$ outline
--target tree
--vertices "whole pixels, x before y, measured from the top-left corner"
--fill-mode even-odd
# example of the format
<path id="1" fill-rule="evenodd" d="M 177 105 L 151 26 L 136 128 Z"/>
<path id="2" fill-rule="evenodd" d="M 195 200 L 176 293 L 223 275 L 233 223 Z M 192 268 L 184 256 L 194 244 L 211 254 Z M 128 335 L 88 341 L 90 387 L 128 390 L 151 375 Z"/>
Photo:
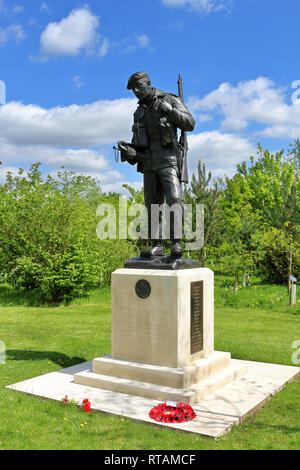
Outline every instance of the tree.
<path id="1" fill-rule="evenodd" d="M 207 176 L 205 164 L 200 161 L 198 163 L 197 176 L 193 173 L 190 187 L 185 189 L 184 194 L 184 203 L 189 204 L 204 204 L 204 244 L 199 253 L 199 259 L 204 267 L 209 256 L 213 250 L 220 242 L 222 238 L 223 225 L 222 220 L 222 214 L 219 205 L 219 198 L 222 192 L 222 179 L 212 181 L 212 173 L 209 171 Z"/>
<path id="2" fill-rule="evenodd" d="M 127 189 L 129 191 L 130 195 L 129 200 L 128 198 L 129 207 L 136 204 L 139 205 L 139 204 L 144 205 L 144 192 L 143 188 L 137 190 L 128 184 L 123 184 L 123 187 Z M 149 249 L 149 240 L 141 237 L 136 240 L 131 240 L 137 248 L 139 252 L 140 252 L 145 249 Z M 132 218 L 128 217 L 128 224 L 131 222 Z M 141 230 L 141 227 L 138 229 Z"/>
<path id="3" fill-rule="evenodd" d="M 295 142 L 289 145 L 290 149 L 288 153 L 288 155 L 294 163 L 295 167 L 297 171 L 300 171 L 300 139 L 298 138 L 294 141 Z"/>
<path id="4" fill-rule="evenodd" d="M 237 167 L 238 171 L 232 178 L 226 180 L 226 187 L 220 202 L 226 216 L 226 224 L 235 240 L 238 228 L 247 212 L 253 219 L 253 228 L 251 236 L 248 230 L 248 247 L 256 245 L 257 251 L 260 255 L 258 261 L 264 277 L 269 272 L 268 281 L 279 282 L 289 282 L 289 276 L 297 269 L 297 254 L 299 245 L 300 209 L 299 203 L 300 199 L 300 188 L 299 173 L 295 168 L 294 162 L 289 158 L 285 157 L 283 150 L 272 154 L 258 145 L 258 158 L 256 162 L 253 156 L 250 160 L 250 165 L 244 162 Z M 274 263 L 276 250 L 274 243 L 275 239 L 282 242 L 286 250 L 282 251 L 282 245 L 277 247 L 277 257 L 284 257 L 285 261 L 280 262 L 281 272 L 278 272 L 279 262 Z M 282 233 L 280 237 L 278 231 Z"/>
<path id="5" fill-rule="evenodd" d="M 64 171 L 58 173 L 56 178 L 49 176 L 43 180 L 38 163 L 32 165 L 26 176 L 21 168 L 19 174 L 14 177 L 8 172 L 5 184 L 0 185 L 0 272 L 4 274 L 7 281 L 15 286 L 36 292 L 41 299 L 54 303 L 84 295 L 89 289 L 99 286 L 103 279 L 108 280 L 106 262 L 110 263 L 109 270 L 123 265 L 119 252 L 125 257 L 133 252 L 131 246 L 124 241 L 122 250 L 116 248 L 116 240 L 105 243 L 96 236 L 97 217 L 94 205 L 87 196 L 91 190 L 101 192 L 91 178 Z"/>

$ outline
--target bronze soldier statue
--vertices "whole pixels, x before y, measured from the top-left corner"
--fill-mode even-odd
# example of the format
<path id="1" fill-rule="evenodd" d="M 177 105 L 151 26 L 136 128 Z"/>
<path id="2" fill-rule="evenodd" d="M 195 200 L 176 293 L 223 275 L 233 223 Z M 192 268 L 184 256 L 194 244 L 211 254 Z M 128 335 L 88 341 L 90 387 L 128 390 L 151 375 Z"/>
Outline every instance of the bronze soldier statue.
<path id="1" fill-rule="evenodd" d="M 164 255 L 163 241 L 161 237 L 162 229 L 162 221 L 161 214 L 157 226 L 151 229 L 151 205 L 156 204 L 161 205 L 165 203 L 170 207 L 175 204 L 179 206 L 183 216 L 182 189 L 181 185 L 182 179 L 182 150 L 178 141 L 177 129 L 184 131 L 193 131 L 195 126 L 194 119 L 181 99 L 177 96 L 152 87 L 150 79 L 147 73 L 142 71 L 133 74 L 129 79 L 127 89 L 131 89 L 138 100 L 138 106 L 134 114 L 133 134 L 132 143 L 127 143 L 123 141 L 118 141 L 118 147 L 121 152 L 122 161 L 127 161 L 131 164 L 137 164 L 137 170 L 143 174 L 145 205 L 148 211 L 148 231 L 152 246 L 149 250 L 142 251 L 141 257 L 155 257 Z M 170 237 L 172 242 L 171 255 L 179 259 L 182 255 L 181 241 L 182 237 L 176 238 L 175 234 L 174 219 L 172 219 L 170 229 Z"/>

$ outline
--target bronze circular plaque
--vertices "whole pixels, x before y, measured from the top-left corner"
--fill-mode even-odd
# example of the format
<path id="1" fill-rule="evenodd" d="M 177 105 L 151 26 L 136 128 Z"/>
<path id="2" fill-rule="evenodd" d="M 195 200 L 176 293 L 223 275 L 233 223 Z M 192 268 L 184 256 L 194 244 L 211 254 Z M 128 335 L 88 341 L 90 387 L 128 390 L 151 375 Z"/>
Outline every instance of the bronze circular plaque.
<path id="1" fill-rule="evenodd" d="M 149 297 L 151 293 L 151 287 L 149 282 L 145 280 L 141 280 L 136 283 L 135 289 L 137 296 L 143 299 L 145 299 Z"/>

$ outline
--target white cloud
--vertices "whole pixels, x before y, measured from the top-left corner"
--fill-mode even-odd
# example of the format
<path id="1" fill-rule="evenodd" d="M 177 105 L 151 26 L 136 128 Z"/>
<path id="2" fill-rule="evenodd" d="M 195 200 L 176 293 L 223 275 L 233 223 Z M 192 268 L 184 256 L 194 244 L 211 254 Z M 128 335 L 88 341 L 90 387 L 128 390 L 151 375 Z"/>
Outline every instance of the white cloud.
<path id="1" fill-rule="evenodd" d="M 237 131 L 245 128 L 250 121 L 264 122 L 268 121 L 273 113 L 280 111 L 283 101 L 282 91 L 269 79 L 264 77 L 260 77 L 255 80 L 241 82 L 235 87 L 228 83 L 222 83 L 218 88 L 207 95 L 202 99 L 190 99 L 189 104 L 193 110 L 208 111 L 215 111 L 223 113 L 225 117 L 222 123 L 222 130 L 233 130 Z"/>
<path id="2" fill-rule="evenodd" d="M 7 172 L 11 172 L 13 176 L 16 176 L 18 174 L 19 168 L 12 166 L 0 166 L 0 184 L 5 182 L 6 178 Z"/>
<path id="3" fill-rule="evenodd" d="M 6 100 L 6 85 L 4 81 L 0 80 L 0 105 L 1 105 L 5 104 Z"/>
<path id="4" fill-rule="evenodd" d="M 11 6 L 11 8 L 8 8 L 5 1 L 4 0 L 0 0 L 0 13 L 4 13 L 10 15 L 12 12 L 12 14 L 16 14 L 24 12 L 25 10 L 24 6 L 18 5 Z"/>
<path id="5" fill-rule="evenodd" d="M 93 149 L 106 145 L 114 145 L 119 139 L 130 140 L 131 136 L 132 115 L 136 107 L 136 98 L 100 101 L 80 106 L 76 105 L 46 109 L 36 105 L 27 105 L 17 102 L 10 102 L 0 108 L 0 159 L 7 165 L 11 165 L 16 161 L 23 161 L 28 162 L 39 161 L 53 168 L 64 166 L 68 169 L 98 177 L 106 191 L 121 190 L 124 179 L 120 172 L 112 169 L 112 164 L 101 150 Z M 197 163 L 199 159 L 205 162 L 208 169 L 212 169 L 214 177 L 233 173 L 237 163 L 248 159 L 255 151 L 251 143 L 246 139 L 230 133 L 223 133 L 215 131 L 196 134 L 189 134 L 189 147 L 188 164 L 190 172 L 196 171 Z"/>
<path id="6" fill-rule="evenodd" d="M 83 174 L 98 179 L 101 186 L 106 188 L 121 187 L 124 181 L 124 176 L 117 170 L 112 169 L 111 162 L 102 154 L 101 150 L 81 149 L 59 148 L 47 146 L 36 146 L 34 145 L 26 146 L 10 144 L 0 139 L 0 160 L 3 164 L 0 168 L 0 182 L 3 182 L 7 171 L 11 171 L 17 175 L 18 169 L 15 165 L 15 161 L 20 162 L 20 166 L 26 170 L 34 162 L 40 162 L 48 167 L 54 169 L 48 173 L 53 176 L 63 166 L 65 170 L 74 172 L 77 174 Z"/>
<path id="7" fill-rule="evenodd" d="M 140 190 L 143 186 L 143 185 L 142 181 L 136 182 L 130 182 L 123 180 L 122 181 L 112 182 L 101 184 L 101 188 L 103 192 L 107 193 L 111 192 L 115 192 L 120 194 L 128 198 L 130 195 L 129 191 L 125 188 L 124 189 L 123 184 L 128 184 L 136 190 Z"/>
<path id="8" fill-rule="evenodd" d="M 232 5 L 233 0 L 162 0 L 162 4 L 166 6 L 173 7 L 185 7 L 189 10 L 197 11 L 201 14 L 206 15 L 222 10 L 229 11 Z"/>
<path id="9" fill-rule="evenodd" d="M 97 16 L 93 14 L 87 6 L 81 8 L 72 10 L 68 17 L 64 18 L 59 22 L 52 22 L 47 25 L 46 29 L 42 32 L 40 40 L 40 59 L 44 61 L 64 56 L 75 57 L 81 54 L 89 54 L 101 56 L 106 55 L 108 43 L 99 35 L 99 20 Z"/>
<path id="10" fill-rule="evenodd" d="M 76 105 L 46 109 L 33 104 L 25 105 L 19 102 L 10 102 L 0 107 L 0 123 L 1 135 L 6 137 L 9 142 L 20 145 L 53 145 L 67 147 L 95 147 L 113 143 L 121 138 L 125 139 L 131 136 L 132 115 L 136 106 L 136 99 L 126 99 L 98 101 L 90 104 L 80 106 Z"/>
<path id="11" fill-rule="evenodd" d="M 150 40 L 148 36 L 144 34 L 137 36 L 137 42 L 139 46 L 143 48 L 143 47 L 147 47 L 150 43 Z"/>
<path id="12" fill-rule="evenodd" d="M 293 99 L 288 104 L 286 97 L 286 88 L 278 87 L 271 79 L 264 77 L 258 77 L 258 79 L 241 82 L 234 86 L 229 83 L 223 83 L 215 90 L 208 94 L 203 99 L 193 98 L 189 98 L 189 106 L 195 112 L 214 112 L 223 116 L 221 127 L 221 131 L 230 131 L 239 132 L 247 129 L 250 123 L 259 124 L 258 129 L 264 128 L 255 132 L 256 135 L 261 135 L 269 137 L 293 139 L 300 136 L 300 100 L 296 98 L 299 93 L 298 89 L 294 92 Z M 292 85 L 296 86 L 294 81 Z"/>
<path id="13" fill-rule="evenodd" d="M 101 100 L 85 105 L 58 106 L 48 109 L 32 104 L 26 105 L 19 102 L 10 102 L 0 107 L 0 158 L 6 166 L 13 166 L 16 161 L 24 161 L 30 163 L 40 161 L 54 169 L 63 166 L 68 169 L 98 177 L 106 191 L 121 190 L 125 179 L 121 173 L 124 167 L 120 166 L 117 171 L 112 168 L 113 153 L 111 151 L 109 162 L 106 152 L 100 147 L 115 144 L 119 139 L 130 140 L 131 136 L 132 115 L 136 107 L 136 98 Z M 282 126 L 282 133 L 300 131 L 300 105 L 296 98 L 289 105 L 285 103 L 285 94 L 283 89 L 279 88 L 269 79 L 261 77 L 234 86 L 227 83 L 221 85 L 202 99 L 193 98 L 188 101 L 188 107 L 195 113 L 199 112 L 203 121 L 207 120 L 217 112 L 222 114 L 224 118 L 220 130 L 192 134 L 188 134 L 189 145 L 188 164 L 190 174 L 196 171 L 198 160 L 202 160 L 215 176 L 233 175 L 237 164 L 256 154 L 256 145 L 250 139 L 239 135 L 241 129 L 245 130 L 249 122 L 265 124 L 264 134 L 278 137 L 279 127 Z M 79 83 L 82 78 L 78 76 Z"/>
<path id="14" fill-rule="evenodd" d="M 83 80 L 82 82 L 82 77 L 79 75 L 75 75 L 72 80 L 73 83 L 76 88 L 81 88 L 84 84 Z"/>
<path id="15" fill-rule="evenodd" d="M 98 52 L 99 57 L 104 57 L 108 52 L 110 46 L 109 41 L 105 38 L 104 38 Z"/>
<path id="16" fill-rule="evenodd" d="M 0 142 L 0 160 L 6 165 L 12 164 L 16 161 L 30 162 L 39 161 L 51 167 L 59 167 L 64 166 L 65 168 L 80 171 L 91 171 L 95 172 L 104 171 L 108 171 L 110 167 L 108 161 L 99 150 L 81 149 L 59 148 L 56 147 L 29 145 L 24 147 L 23 145 L 11 144 L 1 137 Z"/>
<path id="17" fill-rule="evenodd" d="M 33 162 L 39 161 L 51 168 L 56 169 L 62 166 L 69 170 L 95 177 L 106 187 L 120 187 L 125 177 L 119 172 L 124 169 L 120 165 L 120 171 L 113 169 L 113 151 L 110 152 L 110 161 L 105 151 L 101 150 L 101 146 L 114 144 L 120 139 L 129 140 L 131 136 L 132 115 L 136 105 L 136 99 L 121 99 L 112 101 L 99 101 L 88 105 L 63 107 L 58 107 L 47 109 L 34 105 L 27 105 L 17 102 L 10 102 L 0 107 L 0 159 L 4 164 L 1 168 L 1 177 L 10 168 L 14 168 L 15 162 L 28 163 L 27 167 Z"/>
<path id="18" fill-rule="evenodd" d="M 213 118 L 213 116 L 209 114 L 199 114 L 198 117 L 199 122 L 203 123 L 206 122 L 211 121 Z"/>
<path id="19" fill-rule="evenodd" d="M 150 51 L 154 50 L 153 46 L 151 46 L 151 41 L 149 37 L 145 34 L 133 34 L 131 35 L 120 42 L 120 46 L 127 45 L 124 51 L 125 53 L 132 52 L 133 52 L 140 49 L 146 49 Z"/>
<path id="20" fill-rule="evenodd" d="M 76 164 L 69 166 L 65 159 L 62 158 L 57 165 L 52 171 L 47 171 L 47 174 L 55 178 L 57 171 L 61 170 L 62 165 L 66 171 L 73 171 L 75 174 L 89 176 L 98 180 L 101 187 L 102 192 L 116 192 L 126 197 L 130 196 L 128 190 L 123 187 L 123 184 L 128 184 L 136 190 L 140 190 L 143 185 L 142 181 L 129 181 L 124 179 L 124 175 L 117 171 L 109 169 L 103 169 L 96 167 L 94 169 L 86 168 L 77 168 Z M 0 184 L 5 182 L 6 178 L 7 172 L 11 172 L 13 176 L 17 176 L 21 166 L 25 171 L 25 176 L 31 164 L 35 162 L 41 161 L 41 159 L 35 157 L 41 156 L 38 150 L 26 161 L 22 162 L 19 166 L 7 165 L 0 166 Z M 61 155 L 58 149 L 57 154 L 57 159 Z M 42 162 L 45 163 L 51 167 L 51 164 L 47 161 Z M 49 149 L 53 155 L 54 157 L 54 149 Z M 53 159 L 51 163 L 54 163 Z"/>
<path id="21" fill-rule="evenodd" d="M 13 39 L 18 42 L 19 41 L 23 40 L 26 36 L 26 35 L 22 26 L 18 25 L 11 25 L 6 28 L 0 28 L 0 46 L 4 45 L 7 42 L 11 39 Z"/>
<path id="22" fill-rule="evenodd" d="M 61 149 L 53 147 L 41 147 L 34 150 L 32 147 L 27 150 L 27 154 L 32 156 L 33 152 L 36 156 L 41 155 L 43 156 L 43 162 L 50 166 L 57 167 L 63 166 L 67 169 L 82 171 L 95 172 L 105 171 L 109 169 L 109 165 L 107 160 L 99 151 L 87 149 Z"/>
<path id="23" fill-rule="evenodd" d="M 249 140 L 229 133 L 223 133 L 216 131 L 210 131 L 197 134 L 192 134 L 188 136 L 189 147 L 188 158 L 188 165 L 190 173 L 196 172 L 198 161 L 200 160 L 205 163 L 207 169 L 212 170 L 213 176 L 224 176 L 224 174 L 231 175 L 235 172 L 237 164 L 245 160 L 249 160 L 250 156 L 255 154 L 256 150 Z"/>

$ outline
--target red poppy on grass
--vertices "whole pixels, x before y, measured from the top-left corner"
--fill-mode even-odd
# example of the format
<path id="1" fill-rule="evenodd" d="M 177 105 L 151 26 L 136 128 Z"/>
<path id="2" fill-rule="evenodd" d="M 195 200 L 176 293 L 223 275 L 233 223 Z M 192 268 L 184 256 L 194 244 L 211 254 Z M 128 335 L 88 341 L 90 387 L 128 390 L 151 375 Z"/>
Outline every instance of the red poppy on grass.
<path id="1" fill-rule="evenodd" d="M 66 404 L 69 404 L 69 399 L 67 395 L 61 400 Z"/>
<path id="2" fill-rule="evenodd" d="M 91 404 L 88 399 L 84 399 L 82 403 L 83 403 L 84 412 L 91 412 L 91 408 L 90 406 Z"/>

